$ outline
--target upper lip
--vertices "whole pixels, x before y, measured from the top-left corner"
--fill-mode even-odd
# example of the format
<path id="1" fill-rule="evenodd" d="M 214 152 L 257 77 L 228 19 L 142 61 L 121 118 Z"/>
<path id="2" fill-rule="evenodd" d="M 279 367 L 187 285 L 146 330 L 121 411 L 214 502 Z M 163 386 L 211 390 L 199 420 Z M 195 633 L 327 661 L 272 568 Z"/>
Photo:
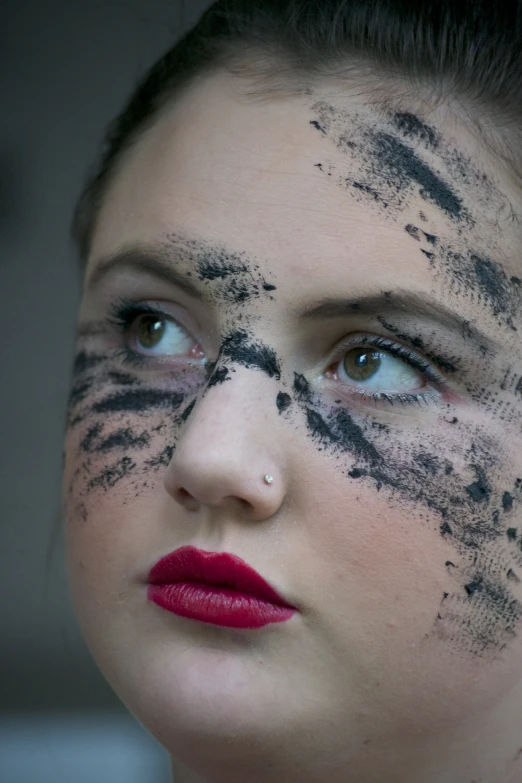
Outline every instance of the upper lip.
<path id="1" fill-rule="evenodd" d="M 184 546 L 166 555 L 155 564 L 150 571 L 148 579 L 150 584 L 157 585 L 169 584 L 186 581 L 206 583 L 212 585 L 231 588 L 277 605 L 291 607 L 262 576 L 238 556 L 227 553 L 216 553 L 203 551 L 191 546 Z"/>

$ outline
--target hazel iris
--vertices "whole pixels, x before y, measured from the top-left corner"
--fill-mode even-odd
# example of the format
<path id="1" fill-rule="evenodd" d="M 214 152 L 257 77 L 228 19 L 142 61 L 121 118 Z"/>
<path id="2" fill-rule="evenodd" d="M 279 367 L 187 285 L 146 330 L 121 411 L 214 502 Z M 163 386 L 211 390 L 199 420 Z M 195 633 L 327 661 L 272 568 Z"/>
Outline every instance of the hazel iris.
<path id="1" fill-rule="evenodd" d="M 367 380 L 377 373 L 381 366 L 382 360 L 379 352 L 370 352 L 364 349 L 354 349 L 346 354 L 343 363 L 344 369 L 348 377 L 355 381 L 361 382 Z"/>
<path id="2" fill-rule="evenodd" d="M 160 342 L 164 335 L 166 326 L 164 320 L 153 315 L 145 315 L 140 318 L 138 328 L 137 340 L 143 348 L 153 348 Z"/>

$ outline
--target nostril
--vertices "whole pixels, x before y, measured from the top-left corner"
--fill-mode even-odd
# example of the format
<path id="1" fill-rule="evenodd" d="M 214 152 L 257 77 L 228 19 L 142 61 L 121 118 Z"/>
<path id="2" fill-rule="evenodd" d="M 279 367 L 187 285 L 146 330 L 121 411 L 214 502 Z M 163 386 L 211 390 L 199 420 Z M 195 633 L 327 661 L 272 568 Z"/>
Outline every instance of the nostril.
<path id="1" fill-rule="evenodd" d="M 190 506 L 191 502 L 194 503 L 195 499 L 185 488 L 180 488 L 175 491 L 174 495 L 174 499 L 181 505 L 188 507 Z"/>

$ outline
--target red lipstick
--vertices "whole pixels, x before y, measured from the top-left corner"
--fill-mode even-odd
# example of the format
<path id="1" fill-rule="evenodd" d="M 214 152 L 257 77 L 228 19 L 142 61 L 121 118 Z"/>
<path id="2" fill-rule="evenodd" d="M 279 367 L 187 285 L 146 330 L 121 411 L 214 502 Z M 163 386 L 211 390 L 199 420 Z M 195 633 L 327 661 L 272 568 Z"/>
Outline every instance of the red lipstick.
<path id="1" fill-rule="evenodd" d="M 298 610 L 286 602 L 257 572 L 236 555 L 201 551 L 192 546 L 184 546 L 162 558 L 154 565 L 149 574 L 147 598 L 162 608 L 180 616 L 226 627 L 237 628 L 260 628 L 270 623 L 287 621 Z"/>

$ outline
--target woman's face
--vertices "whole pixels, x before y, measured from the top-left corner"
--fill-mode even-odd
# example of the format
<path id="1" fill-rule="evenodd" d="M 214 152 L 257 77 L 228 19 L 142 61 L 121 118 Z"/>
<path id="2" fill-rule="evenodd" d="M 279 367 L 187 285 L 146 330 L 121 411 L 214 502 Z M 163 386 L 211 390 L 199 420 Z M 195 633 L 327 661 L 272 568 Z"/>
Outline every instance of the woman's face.
<path id="1" fill-rule="evenodd" d="M 522 449 L 522 296 L 516 193 L 496 164 L 458 123 L 380 109 L 335 90 L 256 103 L 236 98 L 224 76 L 215 74 L 171 108 L 127 154 L 102 210 L 86 272 L 67 437 L 64 485 L 69 580 L 80 625 L 96 661 L 120 698 L 176 759 L 209 781 L 330 781 L 394 781 L 466 781 L 515 769 L 522 717 Z M 298 610 L 289 620 L 255 629 L 228 628 L 172 614 L 147 599 L 148 573 L 159 558 L 185 545 L 241 556 Z"/>

